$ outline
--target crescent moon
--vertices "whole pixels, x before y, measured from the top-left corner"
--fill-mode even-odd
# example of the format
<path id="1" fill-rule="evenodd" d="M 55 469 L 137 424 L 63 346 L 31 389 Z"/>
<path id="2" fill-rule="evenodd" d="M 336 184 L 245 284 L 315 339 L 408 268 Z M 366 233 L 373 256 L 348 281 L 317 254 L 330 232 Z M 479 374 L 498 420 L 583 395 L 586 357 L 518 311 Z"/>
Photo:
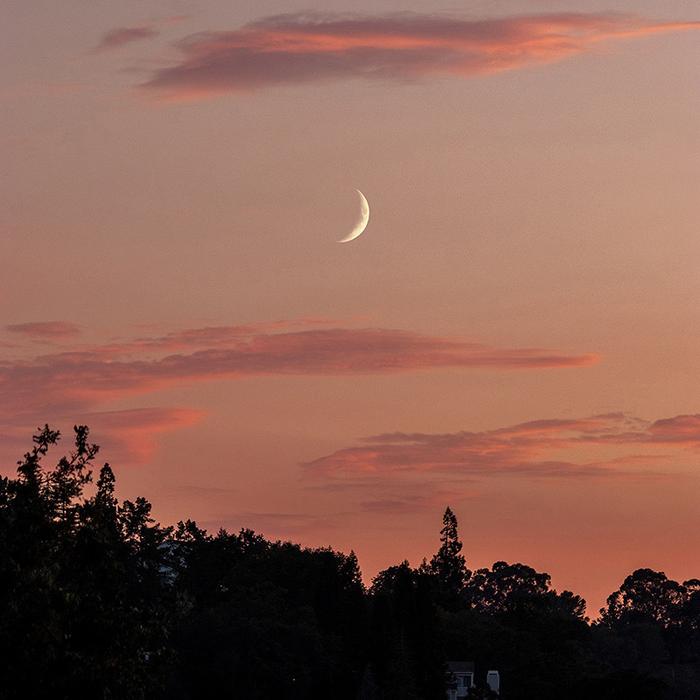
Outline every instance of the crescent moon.
<path id="1" fill-rule="evenodd" d="M 350 233 L 342 239 L 339 240 L 338 243 L 347 243 L 359 237 L 364 231 L 369 221 L 370 213 L 369 205 L 367 200 L 361 191 L 358 188 L 357 192 L 360 198 L 361 209 L 359 219 Z"/>

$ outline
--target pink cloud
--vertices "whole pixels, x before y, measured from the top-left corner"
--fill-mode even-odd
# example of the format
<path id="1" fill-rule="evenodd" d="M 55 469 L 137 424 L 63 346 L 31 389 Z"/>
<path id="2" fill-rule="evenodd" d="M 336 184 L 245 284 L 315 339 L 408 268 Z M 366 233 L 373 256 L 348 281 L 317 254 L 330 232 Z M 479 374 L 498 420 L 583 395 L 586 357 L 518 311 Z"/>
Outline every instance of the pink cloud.
<path id="1" fill-rule="evenodd" d="M 94 435 L 99 435 L 99 441 L 111 461 L 133 463 L 146 463 L 151 459 L 157 448 L 159 437 L 163 433 L 194 425 L 200 421 L 204 415 L 202 411 L 186 408 L 160 407 L 94 412 L 73 416 L 74 422 L 90 425 Z"/>
<path id="2" fill-rule="evenodd" d="M 550 63 L 591 50 L 596 44 L 605 41 L 700 28 L 700 22 L 654 22 L 634 17 L 611 14 L 562 13 L 474 20 L 456 16 L 407 12 L 398 14 L 371 16 L 357 14 L 303 13 L 279 15 L 259 20 L 234 30 L 204 32 L 188 36 L 177 44 L 182 56 L 180 61 L 156 71 L 142 87 L 176 99 L 194 98 L 230 92 L 244 92 L 276 85 L 305 83 L 349 78 L 407 80 L 450 75 L 468 76 L 505 71 L 535 64 Z"/>
<path id="3" fill-rule="evenodd" d="M 408 433 L 388 433 L 365 438 L 362 445 L 346 447 L 304 464 L 308 481 L 328 490 L 343 489 L 372 494 L 377 508 L 402 508 L 419 504 L 439 485 L 449 481 L 458 494 L 467 483 L 472 487 L 475 480 L 494 477 L 577 478 L 660 476 L 676 453 L 660 451 L 661 447 L 700 451 L 700 415 L 668 418 L 651 423 L 621 414 L 610 414 L 580 419 L 558 419 L 540 420 L 487 431 L 438 434 Z M 639 453 L 639 445 L 647 445 L 647 453 Z M 421 491 L 424 484 L 429 490 Z M 587 456 L 581 457 L 582 449 Z"/>
<path id="4" fill-rule="evenodd" d="M 505 370 L 520 370 L 587 366 L 598 360 L 594 354 L 571 355 L 533 348 L 494 348 L 453 338 L 431 336 L 393 329 L 354 329 L 332 328 L 281 332 L 276 333 L 232 327 L 183 331 L 173 335 L 117 344 L 79 348 L 14 362 L 0 362 L 0 402 L 15 412 L 58 405 L 65 407 L 84 408 L 132 394 L 143 394 L 165 387 L 221 378 L 274 375 L 326 375 L 383 374 L 451 368 Z M 191 352 L 153 356 L 154 351 L 191 344 L 199 348 Z"/>
<path id="5" fill-rule="evenodd" d="M 659 420 L 655 421 L 650 427 L 648 433 L 650 442 L 661 443 L 679 443 L 688 445 L 696 448 L 700 447 L 700 414 L 682 415 L 671 418 Z"/>
<path id="6" fill-rule="evenodd" d="M 158 351 L 172 351 L 193 348 L 215 347 L 229 345 L 253 335 L 300 328 L 335 325 L 336 320 L 320 317 L 303 317 L 289 320 L 286 319 L 268 322 L 260 322 L 241 325 L 210 326 L 172 331 L 160 336 L 147 336 L 109 345 L 101 346 L 104 352 L 115 355 L 120 355 L 151 350 Z"/>
<path id="7" fill-rule="evenodd" d="M 14 415 L 9 412 L 0 412 L 0 471 L 6 471 L 1 467 L 10 467 L 18 457 L 27 450 L 32 432 L 45 421 L 67 433 L 74 424 L 86 424 L 90 426 L 93 436 L 100 445 L 105 458 L 114 463 L 134 465 L 147 463 L 153 456 L 158 447 L 160 438 L 164 433 L 194 425 L 203 418 L 204 412 L 188 408 L 168 407 L 155 407 L 106 411 L 85 411 L 70 407 L 66 410 L 56 405 L 47 416 Z"/>
<path id="8" fill-rule="evenodd" d="M 36 340 L 61 340 L 73 338 L 81 334 L 81 328 L 76 324 L 64 321 L 45 321 L 43 322 L 31 322 L 18 324 L 14 324 L 5 326 L 5 330 L 11 333 L 21 335 Z"/>
<path id="9" fill-rule="evenodd" d="M 105 411 L 110 403 L 129 396 L 146 395 L 160 389 L 220 379 L 280 375 L 307 375 L 320 376 L 390 374 L 438 369 L 526 370 L 588 366 L 598 358 L 589 354 L 574 355 L 533 348 L 495 348 L 455 338 L 432 336 L 406 331 L 377 328 L 311 328 L 315 325 L 329 326 L 328 319 L 301 319 L 268 323 L 186 329 L 164 334 L 99 344 L 73 344 L 62 351 L 15 359 L 0 359 L 0 433 L 25 437 L 39 424 L 59 420 L 91 423 L 106 432 L 134 462 L 148 460 L 155 446 L 154 434 L 192 424 L 200 414 L 183 409 L 143 409 L 113 412 Z M 32 338 L 66 338 L 78 332 L 76 326 L 62 322 L 19 324 L 8 329 Z"/>
<path id="10" fill-rule="evenodd" d="M 149 25 L 141 25 L 143 26 L 123 27 L 115 28 L 105 33 L 94 50 L 97 52 L 120 48 L 127 44 L 152 38 L 160 34 L 155 28 Z"/>

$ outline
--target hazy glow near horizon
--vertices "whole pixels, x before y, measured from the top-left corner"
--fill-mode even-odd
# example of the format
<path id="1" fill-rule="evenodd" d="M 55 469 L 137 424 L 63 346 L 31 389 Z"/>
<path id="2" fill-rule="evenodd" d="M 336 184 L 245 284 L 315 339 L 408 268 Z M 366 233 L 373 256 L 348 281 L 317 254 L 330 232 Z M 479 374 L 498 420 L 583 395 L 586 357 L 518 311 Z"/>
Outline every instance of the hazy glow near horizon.
<path id="1" fill-rule="evenodd" d="M 48 422 L 64 430 L 85 421 L 116 471 L 121 494 L 147 496 L 163 523 L 191 517 L 210 529 L 252 527 L 270 536 L 357 551 L 366 577 L 405 558 L 417 563 L 436 549 L 442 509 L 449 503 L 458 515 L 470 568 L 500 560 L 521 561 L 553 574 L 554 584 L 589 598 L 589 615 L 634 567 L 649 566 L 680 580 L 700 575 L 688 553 L 700 548 L 700 372 L 700 297 L 698 215 L 700 188 L 699 12 L 690 2 L 662 8 L 652 0 L 591 0 L 583 13 L 575 0 L 504 0 L 472 3 L 469 16 L 450 14 L 434 1 L 345 4 L 329 0 L 321 13 L 302 12 L 296 0 L 279 0 L 254 8 L 221 1 L 156 0 L 110 4 L 39 0 L 0 8 L 0 98 L 8 104 L 2 133 L 4 206 L 0 214 L 0 448 L 5 472 L 11 472 L 37 425 Z M 356 217 L 355 183 L 372 198 L 372 227 L 355 246 L 336 246 L 338 227 Z M 365 199 L 360 221 L 345 241 L 360 235 L 370 216 Z"/>

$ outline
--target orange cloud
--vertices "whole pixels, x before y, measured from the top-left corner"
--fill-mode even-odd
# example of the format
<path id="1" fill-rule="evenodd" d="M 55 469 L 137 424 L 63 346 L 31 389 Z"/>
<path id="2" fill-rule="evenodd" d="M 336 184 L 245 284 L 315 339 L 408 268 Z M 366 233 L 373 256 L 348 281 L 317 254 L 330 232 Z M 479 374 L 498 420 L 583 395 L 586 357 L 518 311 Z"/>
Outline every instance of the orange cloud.
<path id="1" fill-rule="evenodd" d="M 654 22 L 634 17 L 611 14 L 562 13 L 477 20 L 435 14 L 403 13 L 379 16 L 301 13 L 269 17 L 230 31 L 211 31 L 191 35 L 176 44 L 183 56 L 179 62 L 156 71 L 142 87 L 176 99 L 194 98 L 230 92 L 248 91 L 276 85 L 315 82 L 349 78 L 407 80 L 449 75 L 469 76 L 511 70 L 533 64 L 550 63 L 591 50 L 598 42 L 700 28 L 700 22 Z"/>
<path id="2" fill-rule="evenodd" d="M 48 421 L 53 427 L 65 430 L 76 424 L 86 424 L 90 426 L 93 435 L 102 448 L 102 453 L 110 462 L 130 465 L 147 463 L 158 448 L 159 440 L 163 433 L 194 425 L 203 418 L 204 412 L 188 408 L 168 407 L 155 407 L 109 411 L 84 411 L 70 405 L 63 408 L 58 404 L 51 408 L 50 415 L 40 416 L 29 409 L 23 413 L 13 414 L 9 411 L 0 411 L 0 471 L 5 472 L 3 468 L 11 466 L 17 457 L 26 451 L 29 435 L 40 425 Z"/>
<path id="3" fill-rule="evenodd" d="M 277 375 L 320 375 L 385 374 L 445 368 L 480 368 L 506 370 L 587 366 L 598 359 L 592 354 L 570 355 L 534 348 L 494 348 L 453 338 L 429 336 L 407 331 L 376 328 L 355 329 L 333 328 L 291 331 L 275 333 L 234 326 L 184 331 L 165 336 L 117 344 L 76 348 L 63 352 L 43 355 L 27 360 L 0 363 L 0 404 L 12 408 L 13 413 L 21 413 L 31 407 L 48 409 L 54 406 L 84 408 L 132 394 L 144 394 L 164 387 L 225 377 Z M 189 353 L 161 355 L 165 350 L 190 345 L 199 348 Z"/>
<path id="4" fill-rule="evenodd" d="M 659 420 L 655 422 L 649 427 L 648 434 L 648 441 L 653 443 L 672 444 L 684 444 L 693 447 L 700 447 L 700 414 L 682 415 L 672 418 Z"/>
<path id="5" fill-rule="evenodd" d="M 434 503 L 433 495 L 438 487 L 455 497 L 472 489 L 475 480 L 496 477 L 569 478 L 588 478 L 660 475 L 659 467 L 665 466 L 675 455 L 670 449 L 700 450 L 700 415 L 680 416 L 649 422 L 620 414 L 608 414 L 581 419 L 561 419 L 539 420 L 487 431 L 438 434 L 408 433 L 388 433 L 365 438 L 362 445 L 343 448 L 305 464 L 305 472 L 309 483 L 325 490 L 347 490 L 371 494 L 374 500 L 362 504 L 369 509 L 414 509 Z M 640 454 L 640 446 L 645 446 L 645 452 Z"/>
<path id="6" fill-rule="evenodd" d="M 158 445 L 158 438 L 162 433 L 194 425 L 200 421 L 205 414 L 201 411 L 187 408 L 159 407 L 94 412 L 71 416 L 72 422 L 90 425 L 94 435 L 99 435 L 99 442 L 111 461 L 131 463 L 145 463 L 152 457 Z"/>
<path id="7" fill-rule="evenodd" d="M 223 378 L 235 379 L 248 376 L 389 374 L 447 368 L 518 370 L 587 366 L 598 359 L 592 354 L 575 355 L 530 348 L 495 348 L 455 338 L 424 335 L 408 331 L 377 328 L 309 328 L 332 323 L 326 319 L 301 319 L 239 326 L 222 326 L 187 329 L 161 335 L 93 345 L 64 346 L 66 350 L 19 359 L 0 359 L 0 432 L 11 446 L 18 436 L 26 440 L 27 433 L 46 421 L 88 422 L 107 434 L 132 461 L 145 461 L 152 453 L 156 433 L 192 424 L 201 415 L 195 411 L 155 408 L 110 412 L 103 411 L 109 403 L 132 395 L 145 395 L 160 389 Z M 77 327 L 60 321 L 10 326 L 9 331 L 33 338 L 66 338 L 78 332 Z"/>

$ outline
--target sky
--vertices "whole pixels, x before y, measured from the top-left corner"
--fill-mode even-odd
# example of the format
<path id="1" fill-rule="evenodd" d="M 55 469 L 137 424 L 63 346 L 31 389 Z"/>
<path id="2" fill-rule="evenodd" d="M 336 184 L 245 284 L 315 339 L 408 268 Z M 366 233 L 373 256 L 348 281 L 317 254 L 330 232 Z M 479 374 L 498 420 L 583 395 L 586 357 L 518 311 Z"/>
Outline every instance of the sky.
<path id="1" fill-rule="evenodd" d="M 164 525 L 190 517 L 208 529 L 252 527 L 270 537 L 357 551 L 365 579 L 406 558 L 414 565 L 435 553 L 444 506 L 455 509 L 470 568 L 517 560 L 551 573 L 554 587 L 583 594 L 591 617 L 631 570 L 647 565 L 681 581 L 698 575 L 700 472 L 700 295 L 698 215 L 700 196 L 700 14 L 695 0 L 578 2 L 544 0 L 327 2 L 188 0 L 62 0 L 6 0 L 0 9 L 0 98 L 3 108 L 0 226 L 0 455 L 3 473 L 11 474 L 37 426 L 48 422 L 69 438 L 74 423 L 87 423 L 117 475 L 122 497 L 146 496 Z M 360 212 L 355 187 L 370 201 L 370 223 L 361 237 L 341 245 Z"/>

